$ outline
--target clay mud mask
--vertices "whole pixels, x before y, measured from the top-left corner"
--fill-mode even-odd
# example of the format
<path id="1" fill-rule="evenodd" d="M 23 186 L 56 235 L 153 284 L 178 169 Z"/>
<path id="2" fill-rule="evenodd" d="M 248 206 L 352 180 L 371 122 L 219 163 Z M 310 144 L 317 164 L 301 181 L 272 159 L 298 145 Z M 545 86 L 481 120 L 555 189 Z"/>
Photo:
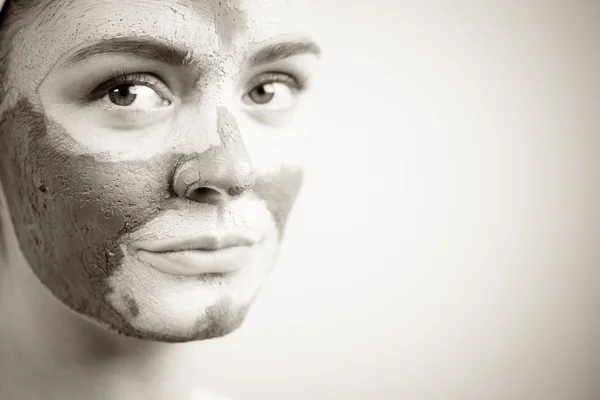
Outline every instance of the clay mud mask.
<path id="1" fill-rule="evenodd" d="M 290 118 L 308 86 L 317 50 L 290 11 L 279 13 L 280 17 L 260 15 L 267 3 L 200 2 L 198 8 L 181 3 L 170 7 L 154 0 L 142 10 L 129 0 L 100 5 L 84 1 L 42 12 L 13 39 L 27 51 L 12 54 L 7 75 L 15 82 L 0 109 L 0 178 L 20 249 L 35 275 L 63 304 L 115 331 L 135 337 L 167 341 L 184 341 L 223 335 L 238 327 L 276 258 L 285 223 L 303 178 L 294 146 L 298 137 Z M 69 21 L 61 34 L 51 29 L 56 19 Z M 103 19 L 114 20 L 115 9 L 122 24 L 106 25 Z M 148 24 L 169 14 L 170 24 Z M 270 6 L 285 8 L 287 2 Z"/>

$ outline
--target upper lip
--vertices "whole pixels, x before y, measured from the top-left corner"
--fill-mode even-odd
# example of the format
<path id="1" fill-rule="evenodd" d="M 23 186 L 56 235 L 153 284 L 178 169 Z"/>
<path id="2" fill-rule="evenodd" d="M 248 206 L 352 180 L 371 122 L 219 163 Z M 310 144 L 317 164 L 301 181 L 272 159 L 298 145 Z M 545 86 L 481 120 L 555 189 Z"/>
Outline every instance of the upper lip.
<path id="1" fill-rule="evenodd" d="M 192 236 L 140 241 L 136 242 L 131 245 L 131 250 L 141 250 L 153 252 L 170 252 L 190 250 L 216 251 L 224 248 L 242 246 L 250 246 L 256 244 L 259 240 L 248 233 L 230 232 L 214 233 L 205 233 Z"/>

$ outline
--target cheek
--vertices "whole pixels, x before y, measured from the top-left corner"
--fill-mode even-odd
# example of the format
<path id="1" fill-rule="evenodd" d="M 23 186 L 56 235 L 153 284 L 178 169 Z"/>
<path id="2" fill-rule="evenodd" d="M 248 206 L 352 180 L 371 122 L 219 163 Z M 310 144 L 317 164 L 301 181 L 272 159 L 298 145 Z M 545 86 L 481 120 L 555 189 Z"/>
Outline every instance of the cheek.
<path id="1" fill-rule="evenodd" d="M 275 220 L 280 234 L 284 231 L 288 216 L 293 206 L 303 180 L 303 174 L 301 170 L 289 168 L 282 168 L 279 173 L 261 177 L 255 184 L 255 191 L 257 195 L 266 201 L 267 205 Z"/>
<path id="2" fill-rule="evenodd" d="M 95 236 L 117 239 L 121 235 L 129 232 L 147 221 L 161 211 L 161 203 L 169 196 L 170 175 L 168 166 L 174 163 L 174 156 L 165 155 L 151 160 L 138 163 L 132 162 L 112 163 L 95 161 L 92 156 L 80 156 L 73 157 L 62 157 L 61 161 L 48 166 L 38 177 L 53 200 L 68 209 L 73 218 L 68 219 L 75 229 L 81 228 L 94 230 Z M 51 154 L 51 148 L 41 148 L 40 152 L 32 155 L 35 159 L 30 161 L 42 165 L 49 160 L 44 154 Z"/>
<path id="3" fill-rule="evenodd" d="M 264 143 L 250 146 L 253 166 L 257 177 L 254 188 L 254 192 L 267 203 L 268 208 L 276 222 L 278 230 L 282 233 L 285 227 L 288 215 L 292 208 L 303 181 L 303 167 L 301 159 L 297 155 L 297 148 Z"/>
<path id="4" fill-rule="evenodd" d="M 29 192 L 29 200 L 40 209 L 51 211 L 45 217 L 51 219 L 57 233 L 74 238 L 82 237 L 83 246 L 82 252 L 94 252 L 96 246 L 109 247 L 115 246 L 120 236 L 130 232 L 161 212 L 163 201 L 170 196 L 169 183 L 176 157 L 172 155 L 161 155 L 147 161 L 135 162 L 98 162 L 92 155 L 78 155 L 74 156 L 56 151 L 56 146 L 50 143 L 47 136 L 31 138 L 28 153 L 25 158 L 24 165 L 29 166 L 22 182 L 38 189 Z M 62 137 L 64 132 L 53 132 L 53 137 Z"/>
<path id="5" fill-rule="evenodd" d="M 115 163 L 95 161 L 93 157 L 83 155 L 73 156 L 56 150 L 57 146 L 49 141 L 49 136 L 61 137 L 60 131 L 48 136 L 43 116 L 33 111 L 28 102 L 20 101 L 15 108 L 3 114 L 0 127 L 0 149 L 9 149 L 0 156 L 0 178 L 5 189 L 9 208 L 21 248 L 31 267 L 45 285 L 57 296 L 77 311 L 96 316 L 104 314 L 103 295 L 109 290 L 103 281 L 120 265 L 123 255 L 118 243 L 120 236 L 133 230 L 160 212 L 165 198 L 169 196 L 170 173 L 178 157 L 174 155 L 164 155 L 139 163 L 131 162 Z M 103 320 L 111 320 L 107 315 Z"/>
<path id="6" fill-rule="evenodd" d="M 302 141 L 295 138 L 287 141 L 280 137 L 288 133 L 274 131 L 267 134 L 250 135 L 246 140 L 246 145 L 257 177 L 254 188 L 254 192 L 265 201 L 276 222 L 279 233 L 283 233 L 288 216 L 293 206 L 298 193 L 302 185 L 304 175 L 303 168 L 303 148 Z"/>

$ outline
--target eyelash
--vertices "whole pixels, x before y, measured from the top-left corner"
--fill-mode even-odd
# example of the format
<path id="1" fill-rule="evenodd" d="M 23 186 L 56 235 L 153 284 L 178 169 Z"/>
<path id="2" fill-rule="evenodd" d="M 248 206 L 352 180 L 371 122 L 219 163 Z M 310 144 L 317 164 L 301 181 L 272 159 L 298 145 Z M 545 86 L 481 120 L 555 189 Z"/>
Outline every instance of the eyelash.
<path id="1" fill-rule="evenodd" d="M 161 97 L 166 98 L 168 97 L 167 91 L 159 78 L 155 75 L 151 73 L 145 72 L 128 73 L 122 70 L 112 70 L 104 82 L 97 87 L 87 96 L 86 101 L 91 102 L 96 101 L 102 98 L 107 94 L 109 90 L 122 85 L 144 85 L 149 87 L 156 91 Z"/>
<path id="2" fill-rule="evenodd" d="M 277 82 L 287 84 L 294 90 L 300 92 L 306 89 L 308 79 L 299 79 L 287 73 L 279 72 L 266 72 L 261 74 L 256 78 L 250 82 L 250 90 L 254 90 L 256 87 L 270 83 Z"/>
<path id="3" fill-rule="evenodd" d="M 98 101 L 106 95 L 110 89 L 123 85 L 144 85 L 149 87 L 156 91 L 161 97 L 165 98 L 169 97 L 166 90 L 158 77 L 152 73 L 142 72 L 128 73 L 123 70 L 119 70 L 115 69 L 110 72 L 107 78 L 105 78 L 105 82 L 96 87 L 85 99 L 88 102 Z M 295 92 L 301 92 L 306 89 L 308 78 L 300 79 L 288 73 L 280 72 L 270 71 L 259 74 L 255 79 L 251 80 L 249 85 L 250 91 L 262 85 L 277 82 L 286 84 L 292 88 Z"/>

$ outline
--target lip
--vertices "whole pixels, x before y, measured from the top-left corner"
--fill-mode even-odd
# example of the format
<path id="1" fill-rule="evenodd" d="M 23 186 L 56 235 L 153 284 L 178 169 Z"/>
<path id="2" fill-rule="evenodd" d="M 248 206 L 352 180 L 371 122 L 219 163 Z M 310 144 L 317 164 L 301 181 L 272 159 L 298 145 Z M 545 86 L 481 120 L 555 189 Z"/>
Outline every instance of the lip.
<path id="1" fill-rule="evenodd" d="M 260 240 L 252 235 L 235 232 L 212 232 L 184 238 L 171 238 L 156 240 L 141 241 L 133 243 L 129 246 L 130 253 L 135 256 L 141 261 L 149 264 L 156 269 L 169 275 L 184 276 L 195 276 L 205 274 L 230 273 L 239 271 L 251 260 L 255 246 Z"/>

